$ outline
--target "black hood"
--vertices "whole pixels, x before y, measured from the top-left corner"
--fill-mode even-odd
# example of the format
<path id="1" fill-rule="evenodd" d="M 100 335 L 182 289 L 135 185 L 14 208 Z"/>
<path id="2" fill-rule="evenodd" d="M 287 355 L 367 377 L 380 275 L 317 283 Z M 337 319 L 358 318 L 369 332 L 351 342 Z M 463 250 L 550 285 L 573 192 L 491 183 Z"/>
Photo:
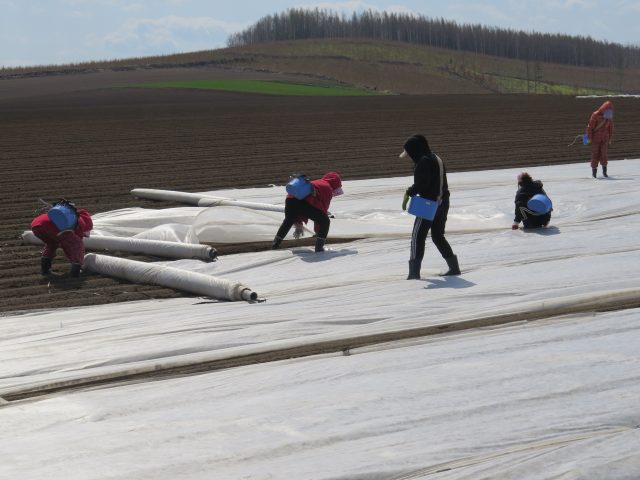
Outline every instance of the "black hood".
<path id="1" fill-rule="evenodd" d="M 406 140 L 404 144 L 404 149 L 412 159 L 416 163 L 423 157 L 430 154 L 431 152 L 427 139 L 423 135 L 417 134 L 413 135 Z"/>

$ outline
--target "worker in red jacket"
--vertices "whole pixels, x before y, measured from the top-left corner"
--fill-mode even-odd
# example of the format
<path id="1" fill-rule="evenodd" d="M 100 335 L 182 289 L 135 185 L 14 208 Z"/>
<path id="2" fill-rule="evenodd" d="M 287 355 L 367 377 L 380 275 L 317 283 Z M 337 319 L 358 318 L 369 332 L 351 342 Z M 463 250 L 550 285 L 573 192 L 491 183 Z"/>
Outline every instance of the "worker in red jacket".
<path id="1" fill-rule="evenodd" d="M 315 252 L 323 252 L 330 225 L 329 208 L 332 198 L 342 194 L 342 184 L 340 175 L 335 172 L 328 172 L 320 179 L 311 181 L 311 193 L 301 200 L 289 194 L 285 201 L 285 217 L 273 241 L 272 249 L 278 249 L 291 228 L 295 224 L 294 238 L 299 238 L 303 233 L 302 223 L 307 223 L 309 219 L 314 220 L 314 228 L 316 235 Z"/>
<path id="2" fill-rule="evenodd" d="M 89 236 L 89 232 L 93 227 L 93 222 L 89 213 L 83 209 L 77 209 L 73 203 L 66 200 L 61 200 L 50 208 L 47 213 L 41 214 L 32 221 L 31 226 L 33 234 L 45 243 L 41 255 L 41 271 L 42 275 L 50 274 L 53 259 L 56 255 L 57 248 L 61 247 L 65 255 L 71 263 L 70 277 L 79 277 L 84 258 L 85 251 L 83 238 Z"/>
<path id="3" fill-rule="evenodd" d="M 613 112 L 613 105 L 611 101 L 605 101 L 596 111 L 592 113 L 587 126 L 587 143 L 591 145 L 591 160 L 592 176 L 596 179 L 598 164 L 602 165 L 603 176 L 608 177 L 607 171 L 608 157 L 608 148 L 611 143 L 614 131 Z"/>

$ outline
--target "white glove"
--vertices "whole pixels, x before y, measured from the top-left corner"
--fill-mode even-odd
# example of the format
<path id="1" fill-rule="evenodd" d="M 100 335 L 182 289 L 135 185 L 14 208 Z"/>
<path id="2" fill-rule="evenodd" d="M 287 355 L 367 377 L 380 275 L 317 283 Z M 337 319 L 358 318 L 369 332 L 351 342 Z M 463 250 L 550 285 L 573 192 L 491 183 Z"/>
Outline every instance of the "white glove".
<path id="1" fill-rule="evenodd" d="M 295 224 L 294 225 L 295 229 L 293 235 L 294 239 L 298 239 L 304 236 L 304 229 L 302 225 L 302 224 L 297 223 Z"/>

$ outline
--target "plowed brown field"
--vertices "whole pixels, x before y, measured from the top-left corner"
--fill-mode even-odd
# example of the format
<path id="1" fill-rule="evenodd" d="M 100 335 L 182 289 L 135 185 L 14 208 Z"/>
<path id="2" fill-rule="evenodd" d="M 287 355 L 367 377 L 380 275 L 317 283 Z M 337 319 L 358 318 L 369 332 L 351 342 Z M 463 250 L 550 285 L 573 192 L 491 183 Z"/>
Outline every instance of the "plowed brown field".
<path id="1" fill-rule="evenodd" d="M 135 285 L 93 275 L 74 281 L 65 276 L 68 266 L 61 252 L 53 267 L 61 276 L 46 280 L 39 276 L 39 253 L 36 247 L 22 245 L 19 235 L 29 226 L 40 197 L 49 200 L 64 196 L 95 213 L 131 206 L 164 207 L 170 205 L 135 200 L 128 192 L 133 188 L 152 188 L 197 191 L 284 183 L 291 173 L 303 171 L 313 176 L 330 169 L 340 170 L 346 179 L 389 177 L 411 174 L 411 163 L 397 159 L 404 139 L 413 132 L 425 132 L 434 150 L 444 158 L 450 171 L 585 162 L 585 176 L 589 173 L 586 148 L 566 145 L 583 129 L 591 111 L 598 107 L 602 100 L 539 96 L 459 95 L 334 98 L 277 97 L 207 91 L 88 88 L 82 76 L 71 76 L 60 93 L 46 89 L 47 95 L 36 95 L 39 79 L 30 79 L 31 94 L 0 94 L 0 312 L 182 296 L 180 292 L 156 287 Z M 640 157 L 640 110 L 637 99 L 616 99 L 616 138 L 610 153 L 611 159 Z M 252 248 L 267 248 L 267 245 L 219 247 L 221 253 Z M 79 81 L 76 91 L 68 84 Z M 10 84 L 0 82 L 0 90 Z M 455 191 L 451 201 L 455 209 Z"/>

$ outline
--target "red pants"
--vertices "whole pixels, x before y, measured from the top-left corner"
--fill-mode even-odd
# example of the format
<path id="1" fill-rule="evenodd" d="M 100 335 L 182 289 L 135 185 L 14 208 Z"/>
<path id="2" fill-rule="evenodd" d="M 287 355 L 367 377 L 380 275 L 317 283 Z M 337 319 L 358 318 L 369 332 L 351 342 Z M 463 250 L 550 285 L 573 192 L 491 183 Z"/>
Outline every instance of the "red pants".
<path id="1" fill-rule="evenodd" d="M 591 145 L 591 168 L 597 168 L 598 164 L 603 166 L 607 166 L 608 162 L 608 140 L 603 142 L 593 142 Z"/>
<path id="2" fill-rule="evenodd" d="M 85 252 L 83 240 L 71 231 L 63 231 L 60 235 L 52 237 L 41 228 L 36 226 L 32 230 L 35 236 L 44 242 L 45 245 L 41 253 L 42 257 L 45 257 L 53 259 L 56 255 L 57 247 L 61 247 L 65 255 L 71 263 L 83 264 Z"/>

